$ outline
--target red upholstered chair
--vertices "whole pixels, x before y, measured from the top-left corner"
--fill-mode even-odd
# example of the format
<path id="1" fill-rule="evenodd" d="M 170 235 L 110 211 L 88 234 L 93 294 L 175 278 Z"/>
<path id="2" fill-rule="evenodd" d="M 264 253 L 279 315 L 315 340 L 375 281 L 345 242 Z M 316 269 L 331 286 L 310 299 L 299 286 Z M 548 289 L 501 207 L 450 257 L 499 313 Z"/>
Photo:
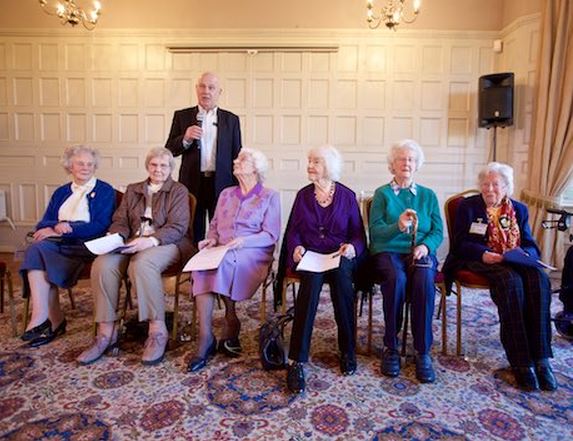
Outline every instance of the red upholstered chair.
<path id="1" fill-rule="evenodd" d="M 454 280 L 455 290 L 452 291 L 457 297 L 456 330 L 456 353 L 458 356 L 462 355 L 462 288 L 489 289 L 489 285 L 488 280 L 476 273 L 466 270 L 458 270 L 454 276 Z M 452 196 L 445 201 L 444 208 L 451 252 L 453 236 L 453 231 L 457 209 L 460 203 L 467 197 L 479 194 L 479 190 L 471 189 Z M 447 317 L 446 313 L 447 301 L 447 293 L 443 288 L 441 301 L 442 327 L 442 353 L 447 356 Z"/>
<path id="2" fill-rule="evenodd" d="M 174 308 L 173 324 L 171 337 L 174 343 L 177 341 L 179 307 L 179 301 L 180 289 L 183 284 L 189 280 L 189 274 L 183 273 L 182 271 L 187 261 L 181 260 L 173 264 L 163 271 L 162 276 L 164 278 L 175 277 Z M 190 211 L 189 232 L 191 238 L 192 227 L 193 225 L 197 202 L 195 196 L 189 192 L 189 207 Z M 195 316 L 196 312 L 195 307 L 193 307 L 193 323 L 195 323 Z"/>

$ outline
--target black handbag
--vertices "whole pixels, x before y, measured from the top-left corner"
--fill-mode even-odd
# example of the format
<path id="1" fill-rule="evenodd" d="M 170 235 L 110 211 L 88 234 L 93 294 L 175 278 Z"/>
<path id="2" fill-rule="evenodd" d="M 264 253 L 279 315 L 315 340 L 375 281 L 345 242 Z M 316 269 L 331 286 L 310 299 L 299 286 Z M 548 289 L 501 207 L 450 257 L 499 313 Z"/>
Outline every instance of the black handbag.
<path id="1" fill-rule="evenodd" d="M 259 330 L 259 354 L 263 370 L 274 370 L 286 368 L 288 363 L 288 348 L 284 341 L 284 327 L 294 319 L 294 308 L 290 308 L 286 314 L 278 316 L 268 321 L 261 326 Z"/>

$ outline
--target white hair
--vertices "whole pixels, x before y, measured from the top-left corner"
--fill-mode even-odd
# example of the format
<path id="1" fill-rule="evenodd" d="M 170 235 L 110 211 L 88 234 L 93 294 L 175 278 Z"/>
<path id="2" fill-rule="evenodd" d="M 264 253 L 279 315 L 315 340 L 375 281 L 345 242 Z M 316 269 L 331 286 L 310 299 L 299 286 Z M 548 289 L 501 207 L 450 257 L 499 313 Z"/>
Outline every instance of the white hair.
<path id="1" fill-rule="evenodd" d="M 478 175 L 478 184 L 480 187 L 489 174 L 494 173 L 500 176 L 500 177 L 504 182 L 507 196 L 510 197 L 513 195 L 514 189 L 514 173 L 513 169 L 510 165 L 498 162 L 490 162 L 485 166 L 481 169 Z"/>
<path id="2" fill-rule="evenodd" d="M 338 150 L 334 146 L 330 145 L 322 145 L 324 146 L 315 147 L 310 149 L 307 156 L 310 158 L 310 156 L 315 156 L 324 159 L 325 167 L 326 177 L 334 181 L 340 181 L 343 163 L 342 157 Z"/>
<path id="3" fill-rule="evenodd" d="M 98 150 L 89 146 L 83 145 L 73 145 L 75 146 L 66 147 L 62 156 L 61 160 L 61 164 L 68 174 L 72 173 L 71 172 L 72 158 L 77 155 L 81 154 L 86 153 L 91 155 L 94 161 L 94 168 L 96 171 L 99 165 L 100 157 Z"/>
<path id="4" fill-rule="evenodd" d="M 414 153 L 416 158 L 416 167 L 415 171 L 419 170 L 423 164 L 425 159 L 423 151 L 420 145 L 415 141 L 411 139 L 405 139 L 395 143 L 391 146 L 387 156 L 388 168 L 391 173 L 394 175 L 393 164 L 399 152 L 406 151 L 406 150 Z"/>
<path id="5" fill-rule="evenodd" d="M 267 157 L 259 150 L 254 149 L 250 148 L 242 148 L 239 153 L 239 155 L 243 154 L 248 155 L 252 158 L 255 171 L 257 175 L 257 179 L 260 183 L 264 182 L 269 165 Z"/>
<path id="6" fill-rule="evenodd" d="M 169 165 L 172 172 L 175 166 L 175 161 L 173 155 L 171 151 L 163 147 L 152 147 L 148 152 L 145 159 L 145 165 L 146 170 L 151 160 L 158 157 L 168 157 L 169 161 Z"/>

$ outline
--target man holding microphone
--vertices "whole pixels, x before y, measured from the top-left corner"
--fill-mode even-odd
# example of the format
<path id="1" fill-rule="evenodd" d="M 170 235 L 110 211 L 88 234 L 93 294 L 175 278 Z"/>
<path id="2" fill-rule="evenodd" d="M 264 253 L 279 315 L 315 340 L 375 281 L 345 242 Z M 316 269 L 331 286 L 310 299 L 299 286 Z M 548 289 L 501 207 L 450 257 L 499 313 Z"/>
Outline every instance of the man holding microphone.
<path id="1" fill-rule="evenodd" d="M 197 203 L 193 228 L 193 241 L 197 243 L 204 238 L 206 229 L 206 214 L 210 220 L 213 216 L 218 196 L 223 189 L 236 183 L 233 174 L 233 160 L 237 157 L 242 145 L 239 119 L 237 115 L 218 107 L 218 100 L 222 91 L 217 75 L 206 71 L 199 78 L 195 87 L 198 102 L 197 106 L 175 111 L 170 132 L 165 147 L 171 151 L 175 157 L 182 155 L 179 179 L 197 199 Z"/>

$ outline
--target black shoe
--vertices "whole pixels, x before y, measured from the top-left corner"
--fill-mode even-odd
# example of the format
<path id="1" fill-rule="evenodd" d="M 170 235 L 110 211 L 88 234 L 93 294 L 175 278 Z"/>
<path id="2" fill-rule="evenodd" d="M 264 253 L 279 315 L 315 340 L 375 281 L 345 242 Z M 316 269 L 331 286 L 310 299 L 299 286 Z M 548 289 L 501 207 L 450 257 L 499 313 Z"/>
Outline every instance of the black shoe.
<path id="1" fill-rule="evenodd" d="M 356 371 L 357 367 L 356 358 L 354 354 L 342 354 L 340 357 L 340 369 L 343 376 L 349 376 L 353 375 Z"/>
<path id="2" fill-rule="evenodd" d="M 395 377 L 399 375 L 400 371 L 400 357 L 398 351 L 394 349 L 386 348 L 384 351 L 382 356 L 381 369 L 382 374 L 389 377 Z"/>
<path id="3" fill-rule="evenodd" d="M 51 330 L 51 326 L 52 326 L 51 322 L 48 317 L 44 322 L 39 325 L 34 327 L 31 329 L 26 331 L 22 334 L 20 338 L 24 341 L 30 341 L 35 339 L 41 336 L 45 333 Z"/>
<path id="4" fill-rule="evenodd" d="M 539 385 L 538 380 L 532 367 L 512 367 L 512 371 L 517 385 L 521 390 L 526 391 L 534 391 L 539 389 Z"/>
<path id="5" fill-rule="evenodd" d="M 436 378 L 435 372 L 432 364 L 432 360 L 429 354 L 417 354 L 415 359 L 416 369 L 416 378 L 422 383 L 431 383 L 435 382 Z"/>
<path id="6" fill-rule="evenodd" d="M 290 391 L 295 394 L 299 394 L 305 392 L 305 377 L 304 372 L 303 363 L 298 362 L 294 362 L 288 366 L 287 371 L 287 386 Z"/>
<path id="7" fill-rule="evenodd" d="M 535 362 L 535 371 L 538 381 L 540 389 L 547 391 L 553 391 L 557 389 L 558 385 L 557 381 L 554 375 L 552 368 L 547 359 L 542 359 Z"/>
<path id="8" fill-rule="evenodd" d="M 208 360 L 216 354 L 217 348 L 217 342 L 216 338 L 213 338 L 213 342 L 211 344 L 208 348 L 204 356 L 203 357 L 197 356 L 192 359 L 188 364 L 187 369 L 188 372 L 196 372 L 202 369 L 207 366 Z"/>
<path id="9" fill-rule="evenodd" d="M 49 343 L 59 336 L 64 334 L 66 331 L 67 322 L 64 318 L 61 323 L 56 327 L 56 329 L 52 331 L 50 326 L 48 330 L 29 342 L 28 345 L 31 347 L 38 347 Z"/>
<path id="10" fill-rule="evenodd" d="M 218 346 L 218 351 L 223 354 L 229 357 L 234 358 L 240 357 L 241 353 L 242 353 L 242 349 L 239 338 L 235 337 L 236 338 L 224 339 L 220 340 Z"/>

